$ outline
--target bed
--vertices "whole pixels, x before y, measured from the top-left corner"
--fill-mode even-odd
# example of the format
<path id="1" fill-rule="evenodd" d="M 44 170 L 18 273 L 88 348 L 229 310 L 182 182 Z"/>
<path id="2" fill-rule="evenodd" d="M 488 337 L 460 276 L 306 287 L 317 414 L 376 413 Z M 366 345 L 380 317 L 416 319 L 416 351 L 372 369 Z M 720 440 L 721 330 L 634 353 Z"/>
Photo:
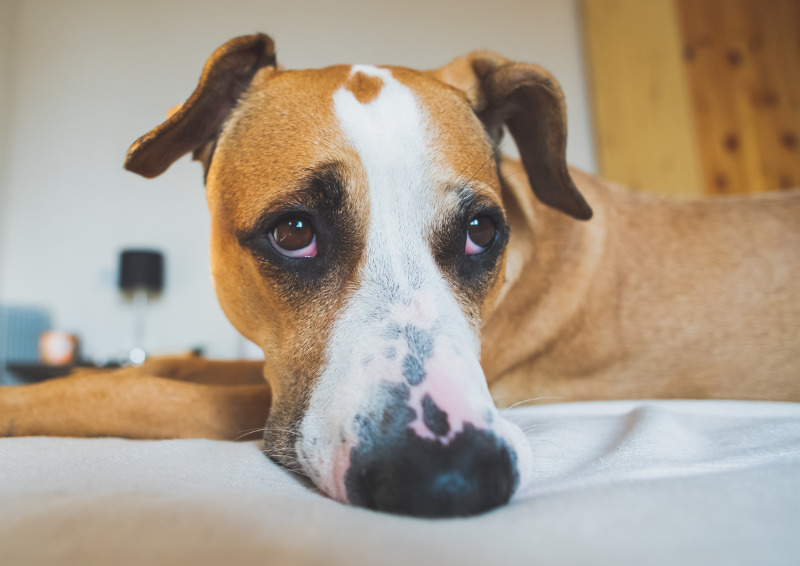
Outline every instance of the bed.
<path id="1" fill-rule="evenodd" d="M 345 506 L 328 499 L 303 480 L 265 459 L 257 442 L 226 442 L 203 440 L 137 441 L 113 438 L 83 439 L 34 437 L 0 439 L 0 564 L 118 565 L 141 564 L 273 564 L 388 565 L 681 564 L 800 564 L 800 403 L 673 401 L 570 403 L 513 408 L 505 415 L 523 426 L 535 456 L 535 480 L 506 507 L 468 519 L 426 520 L 387 515 Z"/>

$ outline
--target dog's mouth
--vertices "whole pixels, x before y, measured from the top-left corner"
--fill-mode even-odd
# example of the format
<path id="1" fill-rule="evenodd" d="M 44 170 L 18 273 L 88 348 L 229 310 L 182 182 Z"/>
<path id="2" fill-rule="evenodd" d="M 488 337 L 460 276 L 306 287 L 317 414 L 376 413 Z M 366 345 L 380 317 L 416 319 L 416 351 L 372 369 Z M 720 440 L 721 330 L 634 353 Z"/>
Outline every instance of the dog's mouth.
<path id="1" fill-rule="evenodd" d="M 476 515 L 506 504 L 528 476 L 530 453 L 519 429 L 503 419 L 492 406 L 465 419 L 453 412 L 443 401 L 440 408 L 428 394 L 420 404 L 415 401 L 413 389 L 404 383 L 381 382 L 374 387 L 369 397 L 371 401 L 339 427 L 331 425 L 331 420 L 307 415 L 299 429 L 275 429 L 267 435 L 267 454 L 282 465 L 306 476 L 325 494 L 341 502 L 383 512 L 422 517 L 451 517 Z"/>
<path id="2" fill-rule="evenodd" d="M 302 403 L 289 403 L 280 397 L 274 397 L 269 416 L 264 429 L 262 453 L 276 463 L 290 471 L 308 478 L 316 484 L 315 477 L 310 467 L 298 455 L 297 447 L 303 445 L 300 427 L 302 420 Z"/>

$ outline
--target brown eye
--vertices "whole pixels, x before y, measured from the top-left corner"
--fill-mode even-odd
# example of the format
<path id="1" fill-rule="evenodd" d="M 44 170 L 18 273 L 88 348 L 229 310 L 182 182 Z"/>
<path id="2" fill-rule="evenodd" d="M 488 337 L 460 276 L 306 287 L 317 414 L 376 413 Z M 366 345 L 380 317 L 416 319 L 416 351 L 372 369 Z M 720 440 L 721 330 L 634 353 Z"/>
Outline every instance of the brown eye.
<path id="1" fill-rule="evenodd" d="M 495 238 L 496 232 L 496 224 L 489 216 L 483 215 L 479 215 L 472 219 L 467 226 L 467 234 L 465 252 L 468 256 L 483 252 L 491 245 Z"/>
<path id="2" fill-rule="evenodd" d="M 290 217 L 280 221 L 273 229 L 269 235 L 271 242 L 278 252 L 289 257 L 312 257 L 316 256 L 316 240 L 315 233 L 308 220 L 297 217 Z"/>

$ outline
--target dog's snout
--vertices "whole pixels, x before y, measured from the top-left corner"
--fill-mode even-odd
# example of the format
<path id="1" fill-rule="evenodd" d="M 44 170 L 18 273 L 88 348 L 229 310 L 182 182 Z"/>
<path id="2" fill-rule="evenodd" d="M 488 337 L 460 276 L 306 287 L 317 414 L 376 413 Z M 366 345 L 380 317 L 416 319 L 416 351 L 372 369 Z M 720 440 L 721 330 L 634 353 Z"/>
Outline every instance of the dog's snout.
<path id="1" fill-rule="evenodd" d="M 347 494 L 351 503 L 381 511 L 414 516 L 435 517 L 467 516 L 481 513 L 507 503 L 515 490 L 518 479 L 513 450 L 493 433 L 468 424 L 448 443 L 419 437 L 409 429 L 400 446 L 385 445 L 365 451 L 354 449 L 346 479 Z"/>

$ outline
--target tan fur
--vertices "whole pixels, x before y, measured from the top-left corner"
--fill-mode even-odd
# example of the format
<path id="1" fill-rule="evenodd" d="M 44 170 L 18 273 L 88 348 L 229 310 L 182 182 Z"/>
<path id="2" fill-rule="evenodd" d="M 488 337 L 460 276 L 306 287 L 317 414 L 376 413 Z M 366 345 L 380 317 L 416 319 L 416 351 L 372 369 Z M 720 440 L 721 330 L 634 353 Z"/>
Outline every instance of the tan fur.
<path id="1" fill-rule="evenodd" d="M 482 364 L 496 402 L 503 406 L 534 397 L 547 401 L 672 397 L 800 400 L 800 358 L 796 355 L 800 321 L 800 192 L 684 202 L 635 193 L 573 169 L 567 173 L 564 156 L 566 128 L 562 95 L 554 79 L 536 65 L 516 64 L 490 52 L 476 52 L 428 74 L 390 66 L 393 77 L 413 90 L 431 121 L 430 127 L 439 150 L 432 157 L 444 177 L 432 189 L 443 222 L 452 209 L 452 182 L 470 182 L 478 196 L 502 205 L 512 234 L 493 284 L 476 304 L 459 295 L 462 307 L 476 324 L 482 320 Z M 268 446 L 280 454 L 292 440 L 290 433 L 322 367 L 330 331 L 365 258 L 359 255 L 345 258 L 334 276 L 309 300 L 293 300 L 267 272 L 267 267 L 241 244 L 241 236 L 259 225 L 261 214 L 296 199 L 298 181 L 312 169 L 335 162 L 347 179 L 346 211 L 354 221 L 347 228 L 355 242 L 365 243 L 369 208 L 363 167 L 335 123 L 331 96 L 343 85 L 365 104 L 380 94 L 381 81 L 340 66 L 321 70 L 284 71 L 275 64 L 273 43 L 264 35 L 230 41 L 211 57 L 196 92 L 163 124 L 135 142 L 126 166 L 147 176 L 156 176 L 183 153 L 195 152 L 207 166 L 207 198 L 211 214 L 211 267 L 221 307 L 238 331 L 264 348 L 268 362 L 257 372 L 253 364 L 230 365 L 194 359 L 149 361 L 145 366 L 112 372 L 86 372 L 32 386 L 0 389 L 0 435 L 115 435 L 142 438 L 192 437 L 235 438 L 250 429 L 263 427 L 271 406 L 274 437 L 267 436 Z M 497 169 L 488 133 L 498 135 L 503 124 L 508 124 L 527 163 L 504 158 Z M 234 107 L 225 86 L 229 80 L 250 82 Z M 220 135 L 210 126 L 196 127 L 197 117 L 216 110 Z"/>
<path id="2" fill-rule="evenodd" d="M 66 378 L 55 379 L 29 386 L 0 388 L 0 436 L 111 436 L 160 439 L 179 438 L 241 439 L 259 437 L 268 413 L 271 400 L 270 390 L 261 379 L 260 383 L 252 378 L 261 371 L 250 362 L 216 362 L 205 360 L 178 358 L 149 360 L 144 366 L 108 371 L 97 370 L 79 371 Z"/>
<path id="3" fill-rule="evenodd" d="M 309 170 L 331 161 L 341 162 L 355 177 L 351 185 L 356 189 L 347 202 L 355 209 L 351 215 L 363 221 L 349 226 L 350 233 L 361 242 L 366 242 L 367 197 L 357 189 L 365 185 L 358 177 L 357 157 L 332 122 L 332 93 L 348 79 L 349 67 L 341 66 L 322 71 L 284 72 L 264 71 L 255 77 L 253 86 L 227 124 L 220 138 L 207 180 L 207 198 L 211 214 L 211 265 L 217 294 L 226 316 L 243 335 L 262 347 L 271 362 L 265 368 L 265 377 L 272 387 L 274 430 L 290 430 L 302 410 L 324 362 L 324 352 L 335 317 L 346 302 L 347 296 L 337 285 L 328 285 L 307 302 L 300 305 L 287 303 L 282 297 L 277 281 L 265 276 L 262 267 L 252 254 L 245 252 L 237 238 L 240 232 L 253 227 L 262 211 L 274 209 L 277 203 L 286 201 L 297 187 L 297 180 Z M 358 263 L 340 266 L 346 272 L 345 279 L 353 279 Z M 270 441 L 277 451 L 289 439 L 284 435 Z"/>
<path id="4" fill-rule="evenodd" d="M 634 192 L 572 169 L 573 178 L 593 207 L 596 216 L 589 223 L 576 223 L 536 201 L 519 175 L 507 178 L 504 202 L 519 202 L 510 216 L 514 238 L 509 251 L 510 274 L 500 307 L 485 322 L 483 364 L 493 395 L 500 406 L 526 398 L 543 397 L 548 401 L 644 398 L 700 398 L 800 400 L 800 357 L 796 356 L 800 331 L 800 253 L 800 191 L 699 200 L 678 200 Z M 521 167 L 517 161 L 504 160 L 502 174 L 511 175 Z"/>

